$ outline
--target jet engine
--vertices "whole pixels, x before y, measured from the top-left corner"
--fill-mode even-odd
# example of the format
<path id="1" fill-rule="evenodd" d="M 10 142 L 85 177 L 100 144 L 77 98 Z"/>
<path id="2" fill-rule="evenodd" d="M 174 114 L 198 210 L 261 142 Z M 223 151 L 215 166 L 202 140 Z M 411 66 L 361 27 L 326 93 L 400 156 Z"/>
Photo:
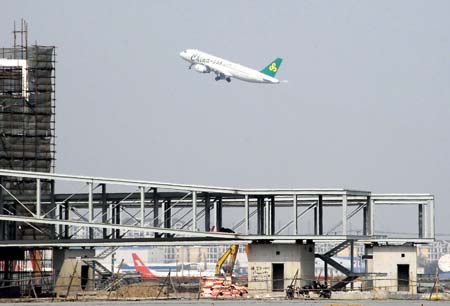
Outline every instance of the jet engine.
<path id="1" fill-rule="evenodd" d="M 200 64 L 195 64 L 193 67 L 195 71 L 199 72 L 200 73 L 209 73 L 210 71 L 210 70 L 207 66 Z"/>

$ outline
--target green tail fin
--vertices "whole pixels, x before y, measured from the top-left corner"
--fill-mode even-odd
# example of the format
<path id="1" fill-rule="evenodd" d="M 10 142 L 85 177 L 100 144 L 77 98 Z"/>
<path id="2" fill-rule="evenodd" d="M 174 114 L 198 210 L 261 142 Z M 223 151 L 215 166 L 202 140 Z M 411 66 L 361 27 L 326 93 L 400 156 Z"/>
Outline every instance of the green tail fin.
<path id="1" fill-rule="evenodd" d="M 262 70 L 260 72 L 267 75 L 271 77 L 275 77 L 276 74 L 280 67 L 283 60 L 282 58 L 276 58 L 276 59 L 272 61 L 269 65 Z"/>

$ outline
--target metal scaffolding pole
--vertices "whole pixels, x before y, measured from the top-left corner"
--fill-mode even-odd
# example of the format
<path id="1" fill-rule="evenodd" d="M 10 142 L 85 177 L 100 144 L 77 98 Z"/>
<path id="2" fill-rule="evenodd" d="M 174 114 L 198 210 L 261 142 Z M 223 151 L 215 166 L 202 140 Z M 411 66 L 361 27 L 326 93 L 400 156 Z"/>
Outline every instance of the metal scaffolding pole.
<path id="1" fill-rule="evenodd" d="M 41 181 L 40 179 L 36 179 L 36 216 L 37 218 L 41 218 Z"/>

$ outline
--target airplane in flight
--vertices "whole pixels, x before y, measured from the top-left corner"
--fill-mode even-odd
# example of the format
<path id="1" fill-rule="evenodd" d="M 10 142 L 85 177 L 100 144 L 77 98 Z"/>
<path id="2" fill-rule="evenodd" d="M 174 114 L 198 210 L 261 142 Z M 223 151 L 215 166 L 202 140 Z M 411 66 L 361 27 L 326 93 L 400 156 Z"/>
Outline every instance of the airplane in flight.
<path id="1" fill-rule="evenodd" d="M 215 80 L 218 81 L 223 79 L 230 83 L 232 77 L 243 81 L 257 83 L 279 84 L 281 82 L 287 82 L 285 81 L 280 81 L 274 77 L 279 69 L 282 62 L 282 58 L 277 58 L 274 60 L 262 70 L 258 71 L 247 67 L 206 53 L 195 49 L 188 49 L 180 52 L 180 57 L 190 63 L 189 69 L 193 69 L 200 73 L 208 73 L 212 72 L 216 74 Z"/>

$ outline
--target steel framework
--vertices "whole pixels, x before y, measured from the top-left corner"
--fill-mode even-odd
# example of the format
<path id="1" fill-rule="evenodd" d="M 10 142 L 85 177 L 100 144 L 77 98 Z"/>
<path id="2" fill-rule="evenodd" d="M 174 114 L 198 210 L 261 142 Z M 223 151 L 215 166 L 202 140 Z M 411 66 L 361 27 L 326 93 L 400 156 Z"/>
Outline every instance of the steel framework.
<path id="1" fill-rule="evenodd" d="M 16 195 L 4 185 L 0 183 L 0 218 L 3 227 L 12 223 L 27 224 L 41 231 L 41 225 L 55 229 L 47 233 L 47 245 L 105 245 L 121 243 L 125 245 L 150 244 L 169 244 L 174 238 L 187 244 L 198 244 L 203 242 L 230 243 L 230 240 L 242 242 L 268 240 L 272 241 L 321 240 L 346 240 L 351 239 L 370 242 L 402 242 L 425 243 L 434 240 L 434 197 L 429 194 L 373 194 L 368 191 L 341 189 L 242 189 L 145 181 L 8 170 L 0 170 L 0 179 L 34 180 L 36 187 L 35 195 Z M 402 238 L 379 235 L 375 232 L 376 208 L 382 205 L 412 205 L 418 208 L 418 233 L 416 237 Z M 324 208 L 337 207 L 341 209 L 340 223 L 335 226 L 339 231 L 325 231 L 323 222 Z M 243 217 L 235 229 L 223 228 L 224 210 L 229 208 L 240 209 Z M 76 192 L 57 194 L 53 192 L 48 195 L 42 195 L 41 188 L 43 181 L 53 186 L 58 182 L 65 182 L 65 187 L 75 185 Z M 308 210 L 313 212 L 314 232 L 311 236 L 298 230 L 298 223 Z M 363 235 L 350 235 L 348 231 L 348 221 L 362 211 Z M 6 209 L 12 203 L 24 207 L 21 214 L 11 212 Z M 278 213 L 278 208 L 292 209 L 291 219 Z M 6 245 L 33 245 L 32 241 L 9 241 Z M 107 188 L 115 189 L 128 188 L 130 192 L 106 193 Z M 294 234 L 286 235 L 281 233 L 289 226 Z M 276 228 L 277 220 L 281 220 L 284 226 Z M 42 245 L 42 242 L 35 241 L 34 245 Z"/>

